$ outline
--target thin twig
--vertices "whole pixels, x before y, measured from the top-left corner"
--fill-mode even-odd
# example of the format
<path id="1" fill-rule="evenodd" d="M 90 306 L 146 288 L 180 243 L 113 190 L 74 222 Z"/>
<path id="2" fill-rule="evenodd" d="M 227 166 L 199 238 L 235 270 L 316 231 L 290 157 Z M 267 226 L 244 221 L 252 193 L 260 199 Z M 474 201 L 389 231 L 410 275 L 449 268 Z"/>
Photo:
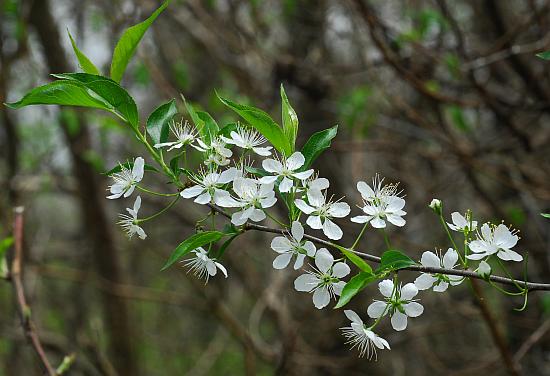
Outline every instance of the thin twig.
<path id="1" fill-rule="evenodd" d="M 16 300 L 21 322 L 25 336 L 37 354 L 39 358 L 42 367 L 49 376 L 55 376 L 58 374 L 51 365 L 46 355 L 38 335 L 34 324 L 31 318 L 31 311 L 30 307 L 27 303 L 22 279 L 23 257 L 23 207 L 18 207 L 13 211 L 15 212 L 14 227 L 15 252 L 11 266 L 10 274 L 16 296 Z"/>
<path id="2" fill-rule="evenodd" d="M 413 265 L 400 270 L 406 270 L 427 273 L 435 274 L 454 275 L 472 279 L 486 280 L 485 278 L 473 271 L 469 270 L 460 270 L 432 267 L 427 267 L 420 265 Z M 550 291 L 550 284 L 530 282 L 526 281 L 515 281 L 509 278 L 491 275 L 487 278 L 491 281 L 506 285 L 517 287 L 517 283 L 529 291 L 543 290 Z M 262 225 L 248 223 L 244 225 L 244 230 L 254 230 L 258 231 L 285 235 L 289 230 L 272 228 Z M 317 244 L 332 248 L 333 249 L 338 249 L 334 243 L 306 234 L 303 237 Z M 381 263 L 381 258 L 364 252 L 353 250 L 354 253 L 360 256 L 364 259 L 376 263 Z M 227 218 L 231 217 L 221 209 L 209 203 L 210 208 Z"/>

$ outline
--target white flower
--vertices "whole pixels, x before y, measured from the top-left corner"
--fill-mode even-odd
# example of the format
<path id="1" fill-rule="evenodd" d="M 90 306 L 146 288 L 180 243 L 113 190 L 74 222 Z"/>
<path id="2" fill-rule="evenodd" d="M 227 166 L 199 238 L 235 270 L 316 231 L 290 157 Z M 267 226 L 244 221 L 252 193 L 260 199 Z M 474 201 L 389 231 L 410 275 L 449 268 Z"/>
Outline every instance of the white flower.
<path id="1" fill-rule="evenodd" d="M 184 265 L 189 267 L 189 271 L 193 272 L 194 275 L 201 279 L 205 279 L 205 283 L 207 283 L 210 276 L 216 276 L 218 268 L 224 275 L 227 279 L 227 271 L 225 267 L 214 259 L 208 258 L 208 252 L 204 248 L 200 247 L 192 251 L 195 255 L 194 257 L 188 260 L 181 261 Z"/>
<path id="2" fill-rule="evenodd" d="M 321 309 L 329 304 L 330 299 L 340 295 L 345 284 L 345 282 L 339 280 L 347 275 L 351 272 L 349 266 L 342 262 L 338 262 L 334 263 L 334 258 L 326 248 L 321 248 L 317 253 L 315 257 L 315 264 L 317 268 L 299 276 L 294 282 L 294 286 L 297 291 L 313 292 L 313 302 L 316 308 Z"/>
<path id="3" fill-rule="evenodd" d="M 137 196 L 133 206 L 133 209 L 127 208 L 126 209 L 130 215 L 124 214 L 119 214 L 120 219 L 118 223 L 123 229 L 127 234 L 130 239 L 137 233 L 139 238 L 143 240 L 147 237 L 144 231 L 138 224 L 138 220 L 137 216 L 141 205 L 141 197 Z"/>
<path id="4" fill-rule="evenodd" d="M 486 261 L 482 260 L 479 264 L 477 269 L 476 270 L 476 271 L 479 275 L 483 277 L 487 277 L 489 276 L 491 272 L 491 268 L 489 264 Z"/>
<path id="5" fill-rule="evenodd" d="M 376 356 L 376 349 L 390 349 L 390 345 L 387 341 L 376 334 L 365 325 L 357 313 L 351 310 L 344 310 L 346 317 L 351 320 L 351 326 L 341 328 L 343 335 L 348 339 L 346 343 L 351 345 L 351 349 L 357 347 L 360 357 L 362 357 L 366 354 L 369 359 Z"/>
<path id="6" fill-rule="evenodd" d="M 285 160 L 281 161 L 273 159 L 267 159 L 263 160 L 262 165 L 263 169 L 272 174 L 261 178 L 260 181 L 264 184 L 274 183 L 279 177 L 282 177 L 279 187 L 280 192 L 290 192 L 290 191 L 294 185 L 293 178 L 301 180 L 304 180 L 310 177 L 313 173 L 313 168 L 302 172 L 296 172 L 305 164 L 305 158 L 301 152 L 295 152 L 290 157 Z"/>
<path id="7" fill-rule="evenodd" d="M 423 273 L 418 277 L 417 277 L 414 283 L 419 290 L 425 290 L 430 289 L 433 285 L 433 291 L 438 292 L 442 292 L 446 291 L 449 285 L 459 285 L 463 280 L 463 278 L 459 276 L 440 274 Z M 421 258 L 421 264 L 425 267 L 431 267 L 451 269 L 455 267 L 458 260 L 458 253 L 453 248 L 449 248 L 443 257 L 439 257 L 432 252 L 428 251 L 424 252 Z"/>
<path id="8" fill-rule="evenodd" d="M 280 254 L 273 260 L 273 267 L 276 269 L 283 269 L 287 267 L 293 255 L 297 257 L 294 264 L 294 269 L 296 270 L 302 267 L 306 256 L 315 257 L 316 249 L 312 242 L 303 240 L 304 233 L 304 229 L 301 223 L 297 221 L 293 221 L 291 228 L 291 237 L 279 236 L 274 238 L 271 243 L 271 249 Z"/>
<path id="9" fill-rule="evenodd" d="M 430 202 L 429 206 L 432 210 L 438 214 L 441 214 L 442 208 L 442 204 L 441 200 L 435 198 Z"/>
<path id="10" fill-rule="evenodd" d="M 229 159 L 232 155 L 232 151 L 226 148 L 225 143 L 222 139 L 218 138 L 211 138 L 210 144 L 206 144 L 202 139 L 197 139 L 198 145 L 191 145 L 191 146 L 207 155 L 204 162 L 207 165 L 215 164 L 221 166 L 225 166 L 229 164 Z"/>
<path id="11" fill-rule="evenodd" d="M 481 226 L 481 233 L 477 232 L 477 239 L 469 243 L 469 247 L 473 254 L 466 256 L 468 259 L 475 260 L 479 260 L 491 255 L 496 254 L 496 256 L 505 261 L 522 261 L 523 257 L 518 253 L 510 249 L 517 244 L 519 237 L 511 232 L 504 224 L 500 224 L 497 226 L 489 226 L 488 222 Z"/>
<path id="12" fill-rule="evenodd" d="M 191 198 L 196 197 L 194 201 L 199 204 L 203 204 L 214 203 L 220 206 L 227 206 L 227 202 L 230 198 L 229 192 L 221 189 L 223 185 L 232 182 L 238 170 L 232 167 L 220 173 L 216 172 L 203 172 L 198 177 L 193 179 L 196 185 L 185 189 L 180 192 L 180 195 L 184 198 Z"/>
<path id="13" fill-rule="evenodd" d="M 385 298 L 385 301 L 379 301 L 375 300 L 367 309 L 367 313 L 369 317 L 377 319 L 387 314 L 391 315 L 391 323 L 394 330 L 399 331 L 406 329 L 407 325 L 407 317 L 417 317 L 421 315 L 424 309 L 422 305 L 413 300 L 413 297 L 417 295 L 418 291 L 417 287 L 412 283 L 408 283 L 402 287 L 395 286 L 392 280 L 387 279 L 379 282 L 379 289 L 381 293 Z"/>
<path id="14" fill-rule="evenodd" d="M 312 189 L 307 192 L 308 203 L 301 199 L 295 200 L 296 206 L 303 212 L 309 216 L 306 222 L 312 229 L 322 229 L 324 234 L 330 239 L 335 240 L 341 239 L 343 235 L 341 228 L 330 219 L 334 217 L 341 218 L 347 216 L 350 212 L 350 208 L 348 204 L 344 202 L 337 202 L 327 201 L 325 196 L 318 190 Z"/>
<path id="15" fill-rule="evenodd" d="M 276 199 L 274 189 L 274 184 L 261 184 L 256 180 L 248 178 L 236 178 L 233 183 L 233 191 L 239 196 L 238 201 L 231 198 L 225 200 L 222 206 L 231 207 L 240 207 L 240 211 L 233 214 L 230 221 L 235 225 L 239 226 L 243 224 L 249 219 L 256 222 L 261 221 L 267 217 L 263 210 L 271 207 L 276 203 Z"/>
<path id="16" fill-rule="evenodd" d="M 357 223 L 365 223 L 369 222 L 375 228 L 386 228 L 386 220 L 395 225 L 400 227 L 405 225 L 406 221 L 401 217 L 407 214 L 402 210 L 405 205 L 405 200 L 398 196 L 397 188 L 398 184 L 390 184 L 382 186 L 383 180 L 377 174 L 373 180 L 373 188 L 361 180 L 357 184 L 357 188 L 361 194 L 364 202 L 363 211 L 366 215 L 352 217 L 351 221 Z"/>
<path id="17" fill-rule="evenodd" d="M 447 224 L 451 230 L 459 232 L 463 232 L 467 230 L 469 232 L 474 231 L 477 227 L 477 221 L 471 221 L 471 229 L 470 226 L 470 215 L 468 214 L 464 216 L 458 212 L 454 212 L 450 215 L 453 223 L 447 223 Z"/>
<path id="18" fill-rule="evenodd" d="M 325 178 L 320 178 L 319 179 L 318 174 L 312 174 L 308 179 L 304 180 L 302 180 L 302 184 L 305 191 L 307 191 L 311 189 L 313 189 L 321 191 L 325 190 L 329 188 L 330 184 L 329 180 Z"/>
<path id="19" fill-rule="evenodd" d="M 230 139 L 223 136 L 220 138 L 228 144 L 232 144 L 236 146 L 246 150 L 250 150 L 257 154 L 261 156 L 267 156 L 271 155 L 272 146 L 263 147 L 259 147 L 267 141 L 262 135 L 255 131 L 251 129 L 247 129 L 243 127 L 239 127 L 236 131 L 230 131 Z"/>
<path id="20" fill-rule="evenodd" d="M 195 128 L 189 125 L 189 124 L 186 120 L 184 125 L 183 121 L 177 122 L 173 121 L 170 125 L 170 129 L 176 138 L 176 141 L 170 142 L 158 143 L 153 146 L 156 148 L 169 147 L 167 151 L 170 151 L 174 149 L 179 149 L 184 146 L 189 145 L 195 140 L 197 136 L 197 132 Z"/>
<path id="21" fill-rule="evenodd" d="M 109 199 L 116 199 L 122 196 L 129 197 L 133 192 L 137 183 L 138 183 L 142 180 L 144 173 L 144 159 L 141 157 L 137 157 L 134 161 L 132 171 L 121 164 L 121 171 L 112 175 L 115 182 L 109 188 L 111 195 L 106 197 Z"/>

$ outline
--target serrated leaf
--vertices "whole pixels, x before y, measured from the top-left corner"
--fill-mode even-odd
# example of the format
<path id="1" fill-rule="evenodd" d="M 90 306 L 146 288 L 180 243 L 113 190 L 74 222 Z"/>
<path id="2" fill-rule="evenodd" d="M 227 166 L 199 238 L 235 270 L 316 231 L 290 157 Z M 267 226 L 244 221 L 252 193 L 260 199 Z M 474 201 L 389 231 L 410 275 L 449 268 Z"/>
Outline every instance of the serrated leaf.
<path id="1" fill-rule="evenodd" d="M 178 246 L 172 253 L 165 264 L 162 268 L 161 271 L 165 270 L 172 265 L 182 257 L 193 250 L 197 248 L 217 241 L 226 234 L 218 231 L 206 231 L 204 232 L 196 233 L 182 242 Z"/>
<path id="2" fill-rule="evenodd" d="M 100 71 L 98 69 L 90 60 L 77 46 L 69 30 L 67 28 L 67 32 L 69 37 L 75 54 L 78 60 L 79 65 L 84 72 L 89 74 L 100 75 Z"/>
<path id="3" fill-rule="evenodd" d="M 169 134 L 169 124 L 172 119 L 177 112 L 176 104 L 174 98 L 172 100 L 166 103 L 159 106 L 152 112 L 147 120 L 146 125 L 147 132 L 155 144 L 162 143 L 166 142 L 168 138 Z"/>
<path id="4" fill-rule="evenodd" d="M 297 136 L 299 123 L 297 115 L 295 111 L 290 104 L 283 86 L 281 83 L 280 89 L 280 93 L 282 105 L 282 115 L 283 131 L 286 138 L 289 144 L 291 149 L 291 154 L 295 149 L 295 144 Z"/>
<path id="5" fill-rule="evenodd" d="M 31 105 L 60 105 L 86 107 L 112 111 L 111 107 L 106 102 L 92 96 L 84 85 L 75 81 L 62 80 L 49 83 L 35 88 L 30 91 L 22 98 L 16 102 L 6 104 L 9 108 L 16 109 Z"/>
<path id="6" fill-rule="evenodd" d="M 381 257 L 381 262 L 379 267 L 376 271 L 376 275 L 384 271 L 389 271 L 401 269 L 411 266 L 416 265 L 416 262 L 409 257 L 403 253 L 397 250 L 388 250 L 383 253 Z"/>
<path id="7" fill-rule="evenodd" d="M 281 128 L 266 112 L 254 107 L 236 103 L 217 94 L 220 101 L 239 115 L 248 123 L 259 132 L 280 152 L 287 156 L 291 154 L 292 149 Z"/>
<path id="8" fill-rule="evenodd" d="M 336 125 L 331 128 L 314 133 L 308 140 L 304 146 L 301 151 L 305 158 L 305 162 L 302 168 L 304 170 L 309 168 L 312 164 L 319 156 L 323 151 L 330 147 L 332 139 L 337 135 L 338 126 Z"/>
<path id="9" fill-rule="evenodd" d="M 86 88 L 93 92 L 98 100 L 103 101 L 110 107 L 111 111 L 115 111 L 134 127 L 138 127 L 139 118 L 136 104 L 132 97 L 127 92 L 127 91 L 114 81 L 106 77 L 84 73 L 66 73 L 62 74 L 53 74 L 52 76 L 68 81 L 80 82 Z"/>
<path id="10" fill-rule="evenodd" d="M 109 176 L 122 170 L 122 167 L 125 167 L 127 169 L 132 170 L 134 162 L 125 162 L 127 163 L 120 164 L 108 171 L 103 173 L 105 175 Z M 149 165 L 150 164 L 145 164 L 144 166 L 144 170 L 146 171 L 159 172 L 159 170 L 153 166 Z"/>
<path id="11" fill-rule="evenodd" d="M 144 34 L 160 14 L 169 4 L 170 0 L 166 0 L 159 8 L 153 12 L 151 16 L 144 21 L 125 30 L 118 42 L 114 50 L 111 65 L 110 74 L 112 79 L 117 82 L 120 82 L 122 78 L 127 66 Z"/>
<path id="12" fill-rule="evenodd" d="M 537 53 L 536 56 L 542 59 L 546 60 L 550 60 L 550 49 L 549 51 L 545 51 L 540 53 Z"/>
<path id="13" fill-rule="evenodd" d="M 360 272 L 349 280 L 344 287 L 341 294 L 339 299 L 334 309 L 340 308 L 346 305 L 349 301 L 369 284 L 377 279 L 377 276 L 370 273 L 364 272 Z"/>

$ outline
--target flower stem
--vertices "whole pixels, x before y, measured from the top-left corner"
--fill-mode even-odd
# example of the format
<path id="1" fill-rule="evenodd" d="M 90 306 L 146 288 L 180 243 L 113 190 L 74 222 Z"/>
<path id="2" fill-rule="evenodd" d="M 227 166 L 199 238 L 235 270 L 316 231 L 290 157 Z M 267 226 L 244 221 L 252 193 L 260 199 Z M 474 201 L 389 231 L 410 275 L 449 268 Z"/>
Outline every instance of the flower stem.
<path id="1" fill-rule="evenodd" d="M 287 228 L 285 227 L 289 227 L 288 226 L 274 217 L 270 214 L 269 213 L 269 212 L 264 210 L 264 213 L 271 219 L 277 223 L 281 226 Z"/>
<path id="2" fill-rule="evenodd" d="M 137 188 L 142 191 L 153 195 L 167 197 L 179 196 L 181 194 L 177 193 L 163 193 L 155 192 L 143 187 L 141 187 L 138 185 L 136 185 Z"/>
<path id="3" fill-rule="evenodd" d="M 466 268 L 467 264 L 459 251 L 459 249 L 456 244 L 449 229 L 447 224 L 444 219 L 442 211 L 439 215 L 439 217 L 441 224 L 445 230 L 448 237 L 454 249 L 456 250 L 460 260 L 461 264 Z"/>
<path id="4" fill-rule="evenodd" d="M 383 235 L 387 250 L 391 250 L 391 244 L 388 236 L 384 228 L 382 228 L 381 231 Z"/>
<path id="5" fill-rule="evenodd" d="M 139 219 L 135 222 L 137 222 L 137 224 L 148 221 L 155 218 L 159 216 L 168 210 L 179 200 L 180 196 L 178 195 L 170 204 L 157 213 L 145 218 Z"/>
<path id="6" fill-rule="evenodd" d="M 350 249 L 351 250 L 353 251 L 355 249 L 363 235 L 368 225 L 368 222 L 366 222 L 362 228 L 358 236 L 353 244 Z"/>

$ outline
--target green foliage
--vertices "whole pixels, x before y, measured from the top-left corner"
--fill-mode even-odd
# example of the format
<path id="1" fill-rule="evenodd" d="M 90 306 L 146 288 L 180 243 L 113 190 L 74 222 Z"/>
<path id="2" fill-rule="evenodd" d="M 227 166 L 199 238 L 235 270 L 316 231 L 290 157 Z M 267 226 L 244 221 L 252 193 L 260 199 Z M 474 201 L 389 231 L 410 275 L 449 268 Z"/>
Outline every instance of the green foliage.
<path id="1" fill-rule="evenodd" d="M 341 294 L 339 299 L 334 309 L 340 308 L 344 306 L 358 293 L 362 290 L 369 284 L 377 279 L 377 276 L 371 273 L 365 272 L 360 272 L 349 280 L 344 287 Z"/>
<path id="2" fill-rule="evenodd" d="M 544 60 L 550 60 L 550 49 L 549 51 L 545 51 L 540 53 L 537 53 L 536 56 Z"/>
<path id="3" fill-rule="evenodd" d="M 136 104 L 131 96 L 119 85 L 111 79 L 101 76 L 84 73 L 66 73 L 64 74 L 53 74 L 54 77 L 64 80 L 69 80 L 81 83 L 87 89 L 92 91 L 96 97 L 108 105 L 109 110 L 118 114 L 126 121 L 136 129 L 139 122 L 139 117 Z"/>
<path id="4" fill-rule="evenodd" d="M 152 112 L 147 120 L 146 125 L 147 132 L 153 141 L 154 144 L 166 142 L 168 138 L 169 134 L 169 124 L 172 119 L 177 112 L 176 104 L 174 98 L 172 100 L 159 106 Z"/>
<path id="5" fill-rule="evenodd" d="M 372 269 L 369 264 L 368 264 L 360 257 L 354 253 L 342 247 L 338 247 L 338 248 L 345 256 L 345 257 L 358 267 L 360 269 L 364 272 L 371 274 L 372 274 Z"/>
<path id="6" fill-rule="evenodd" d="M 257 108 L 250 106 L 239 104 L 218 95 L 218 97 L 222 103 L 234 111 L 244 119 L 259 132 L 280 152 L 287 156 L 289 156 L 292 152 L 292 148 L 281 128 L 267 113 Z"/>
<path id="7" fill-rule="evenodd" d="M 117 173 L 121 171 L 123 167 L 129 169 L 130 171 L 133 167 L 134 162 L 130 161 L 122 164 L 118 164 L 117 166 L 106 172 L 103 174 L 109 176 L 115 173 Z M 153 166 L 146 164 L 144 166 L 144 170 L 147 171 L 155 172 L 159 172 L 159 170 Z"/>
<path id="8" fill-rule="evenodd" d="M 213 137 L 214 136 L 218 134 L 219 128 L 217 122 L 213 119 L 211 115 L 206 112 L 202 111 L 197 111 L 196 114 L 203 124 L 203 132 L 202 132 L 207 141 L 210 141 Z"/>
<path id="9" fill-rule="evenodd" d="M 310 167 L 313 162 L 317 159 L 322 152 L 329 148 L 331 144 L 331 140 L 336 136 L 338 127 L 337 125 L 336 125 L 328 129 L 314 133 L 309 139 L 304 146 L 301 151 L 305 158 L 305 162 L 302 168 L 304 170 Z"/>
<path id="10" fill-rule="evenodd" d="M 471 125 L 467 121 L 462 108 L 456 105 L 452 105 L 447 108 L 447 113 L 453 125 L 458 129 L 463 132 L 471 132 Z"/>
<path id="11" fill-rule="evenodd" d="M 540 213 L 541 215 L 542 216 L 546 218 L 550 219 L 550 213 Z"/>
<path id="12" fill-rule="evenodd" d="M 416 265 L 416 262 L 406 255 L 400 251 L 396 250 L 388 250 L 382 254 L 381 261 L 379 268 L 376 270 L 376 274 L 379 274 L 383 272 L 396 270 L 406 268 L 410 266 Z"/>
<path id="13" fill-rule="evenodd" d="M 14 242 L 14 241 L 13 237 L 9 237 L 2 239 L 0 242 L 0 278 L 5 278 L 9 275 L 9 271 L 7 263 L 6 254 L 7 250 L 11 247 Z"/>
<path id="14" fill-rule="evenodd" d="M 182 257 L 193 250 L 197 249 L 197 248 L 217 241 L 222 238 L 225 234 L 223 232 L 215 231 L 206 231 L 197 233 L 188 238 L 181 243 L 177 247 L 170 256 L 165 264 L 162 268 L 161 271 L 165 270 L 172 265 Z"/>
<path id="15" fill-rule="evenodd" d="M 286 138 L 290 145 L 291 153 L 295 151 L 295 144 L 297 136 L 299 123 L 297 115 L 295 111 L 290 104 L 287 97 L 286 93 L 282 84 L 281 83 L 280 89 L 280 93 L 282 104 L 282 114 L 283 132 Z"/>
<path id="16" fill-rule="evenodd" d="M 144 34 L 160 14 L 169 4 L 170 0 L 167 0 L 148 18 L 144 21 L 125 30 L 118 42 L 114 50 L 113 55 L 110 72 L 111 77 L 115 82 L 120 82 L 122 78 L 127 66 Z"/>
<path id="17" fill-rule="evenodd" d="M 75 54 L 78 60 L 79 65 L 84 72 L 95 75 L 100 75 L 100 71 L 98 69 L 89 59 L 77 46 L 69 30 L 67 28 L 67 32 L 69 37 Z"/>

